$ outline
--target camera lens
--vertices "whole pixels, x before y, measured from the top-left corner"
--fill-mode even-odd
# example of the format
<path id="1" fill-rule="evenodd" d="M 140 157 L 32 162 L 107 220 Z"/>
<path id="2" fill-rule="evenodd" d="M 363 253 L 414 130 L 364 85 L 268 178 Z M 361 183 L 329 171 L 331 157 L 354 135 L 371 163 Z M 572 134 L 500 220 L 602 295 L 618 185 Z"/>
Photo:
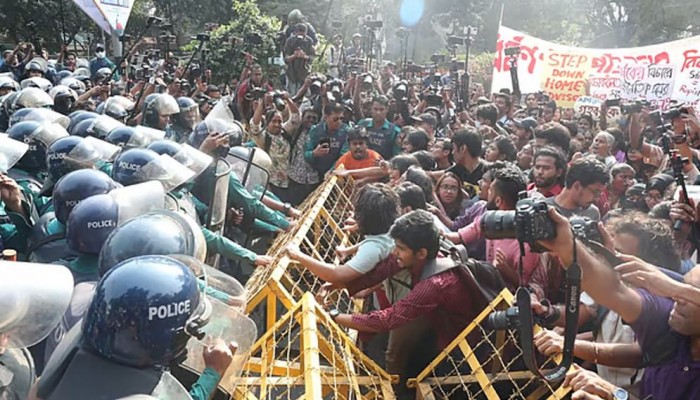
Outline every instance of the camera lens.
<path id="1" fill-rule="evenodd" d="M 494 330 L 504 330 L 511 329 L 513 326 L 511 322 L 512 316 L 508 314 L 513 314 L 513 316 L 517 316 L 517 308 L 512 308 L 507 310 L 501 311 L 495 311 L 489 314 L 485 323 L 485 327 Z"/>
<path id="2" fill-rule="evenodd" d="M 516 238 L 517 234 L 516 225 L 515 211 L 487 211 L 483 216 L 481 220 L 481 229 L 487 239 L 495 240 L 498 239 L 509 239 Z"/>

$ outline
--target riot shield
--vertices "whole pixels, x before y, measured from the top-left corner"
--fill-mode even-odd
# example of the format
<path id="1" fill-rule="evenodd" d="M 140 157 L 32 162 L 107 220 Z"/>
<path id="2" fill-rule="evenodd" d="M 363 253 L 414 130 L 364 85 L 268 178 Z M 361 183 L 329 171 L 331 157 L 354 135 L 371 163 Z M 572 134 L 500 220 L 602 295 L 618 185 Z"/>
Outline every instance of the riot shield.
<path id="1" fill-rule="evenodd" d="M 234 115 L 230 109 L 229 104 L 234 99 L 230 96 L 226 96 L 219 100 L 214 107 L 209 113 L 205 119 L 208 120 L 214 118 L 218 118 L 228 122 L 233 123 L 236 121 Z"/>
<path id="2" fill-rule="evenodd" d="M 29 145 L 23 142 L 11 139 L 5 133 L 0 133 L 0 173 L 5 173 L 11 169 L 21 158 L 26 153 L 29 148 Z"/>
<path id="3" fill-rule="evenodd" d="M 59 322 L 70 302 L 74 283 L 72 275 L 67 268 L 56 265 L 0 261 L 0 330 L 5 342 L 2 347 L 9 348 L 20 348 L 32 346 L 44 339 Z"/>
<path id="4" fill-rule="evenodd" d="M 223 159 L 218 159 L 216 165 L 214 186 L 212 195 L 210 199 L 206 224 L 207 228 L 211 231 L 223 235 L 224 231 L 227 213 L 227 206 L 229 182 L 229 175 L 231 172 L 231 167 L 227 161 Z M 219 267 L 220 256 L 219 253 L 207 256 L 207 263 L 215 268 Z"/>
<path id="5" fill-rule="evenodd" d="M 269 175 L 268 171 L 253 162 L 254 158 L 254 154 L 257 150 L 253 148 L 248 150 L 250 153 L 246 156 L 240 154 L 239 147 L 233 147 L 229 153 L 226 159 L 231 166 L 231 169 L 236 175 L 246 190 L 259 200 L 263 198 L 267 189 L 269 179 Z"/>
<path id="6" fill-rule="evenodd" d="M 171 256 L 188 265 L 204 282 L 204 292 L 211 307 L 209 322 L 201 330 L 206 334 L 202 340 L 190 339 L 187 346 L 187 359 L 183 364 L 188 368 L 200 373 L 206 368 L 202 355 L 205 348 L 213 344 L 218 338 L 226 343 L 237 342 L 238 348 L 231 364 L 218 385 L 229 393 L 233 393 L 242 369 L 249 356 L 249 352 L 257 337 L 257 328 L 254 322 L 243 313 L 246 306 L 246 292 L 244 287 L 234 278 L 198 261 L 192 257 L 177 255 Z"/>

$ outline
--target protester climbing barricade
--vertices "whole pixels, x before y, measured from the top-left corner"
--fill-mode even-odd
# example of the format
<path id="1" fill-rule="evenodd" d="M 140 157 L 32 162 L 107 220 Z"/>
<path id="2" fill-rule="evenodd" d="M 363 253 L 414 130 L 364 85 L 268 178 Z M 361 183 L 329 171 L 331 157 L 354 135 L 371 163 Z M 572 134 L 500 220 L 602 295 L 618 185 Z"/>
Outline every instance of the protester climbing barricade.
<path id="1" fill-rule="evenodd" d="M 508 399 L 545 399 L 552 400 L 565 398 L 570 390 L 562 386 L 553 386 L 535 376 L 525 367 L 522 350 L 518 344 L 517 334 L 515 330 L 495 331 L 486 327 L 488 317 L 493 311 L 507 309 L 514 301 L 513 295 L 506 289 L 499 294 L 427 367 L 416 378 L 407 380 L 409 387 L 417 388 L 417 398 L 426 400 L 445 399 L 487 399 L 491 400 Z M 539 362 L 548 365 L 555 360 L 542 358 Z M 542 329 L 536 326 L 535 331 Z"/>

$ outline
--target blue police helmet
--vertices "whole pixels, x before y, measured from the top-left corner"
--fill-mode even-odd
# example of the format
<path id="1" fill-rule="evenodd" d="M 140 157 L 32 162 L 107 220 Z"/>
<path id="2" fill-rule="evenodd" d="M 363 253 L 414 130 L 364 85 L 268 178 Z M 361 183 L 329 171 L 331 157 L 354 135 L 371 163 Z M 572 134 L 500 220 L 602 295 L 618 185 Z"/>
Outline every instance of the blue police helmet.
<path id="1" fill-rule="evenodd" d="M 140 173 L 142 168 L 152 162 L 155 162 L 160 155 L 151 150 L 145 149 L 131 149 L 121 153 L 114 161 L 112 172 L 112 178 L 121 184 L 127 186 L 139 183 L 144 182 L 144 176 Z"/>
<path id="2" fill-rule="evenodd" d="M 136 148 L 142 148 L 147 146 L 149 142 L 148 138 L 134 128 L 129 126 L 121 126 L 110 131 L 105 140 L 110 143 L 118 146 L 125 150 Z"/>
<path id="3" fill-rule="evenodd" d="M 89 111 L 78 110 L 80 111 L 75 111 L 69 114 L 70 123 L 67 129 L 73 135 L 73 128 L 80 122 L 86 119 L 96 118 L 99 114 Z"/>
<path id="4" fill-rule="evenodd" d="M 109 194 L 100 194 L 88 198 L 81 201 L 70 213 L 67 220 L 66 239 L 68 245 L 71 250 L 81 253 L 86 254 L 98 255 L 106 239 L 113 230 L 117 227 L 119 218 L 119 206 Z"/>
<path id="5" fill-rule="evenodd" d="M 12 139 L 20 141 L 29 145 L 29 149 L 19 161 L 16 165 L 20 168 L 37 169 L 42 170 L 46 169 L 46 160 L 47 148 L 55 141 L 60 138 L 67 136 L 67 132 L 63 128 L 56 124 L 48 124 L 35 121 L 23 121 L 15 124 L 7 131 L 8 136 Z"/>
<path id="6" fill-rule="evenodd" d="M 99 257 L 99 276 L 104 276 L 108 270 L 123 261 L 133 257 L 145 255 L 163 255 L 178 254 L 191 256 L 203 262 L 206 256 L 206 242 L 200 228 L 194 220 L 185 214 L 171 211 L 162 210 L 149 213 L 125 222 L 112 232 L 105 242 Z"/>
<path id="7" fill-rule="evenodd" d="M 48 193 L 52 190 L 54 185 L 60 178 L 73 171 L 87 168 L 91 169 L 95 167 L 102 157 L 98 150 L 90 143 L 88 139 L 77 136 L 69 136 L 57 140 L 48 147 L 46 158 L 48 176 L 42 189 L 42 193 Z"/>
<path id="8" fill-rule="evenodd" d="M 164 139 L 155 141 L 148 145 L 148 149 L 153 151 L 159 154 L 166 154 L 173 157 L 181 151 L 181 145 L 178 143 L 171 140 Z"/>
<path id="9" fill-rule="evenodd" d="M 26 120 L 26 116 L 30 114 L 34 109 L 30 108 L 26 108 L 18 110 L 17 111 L 13 113 L 9 120 L 9 127 L 11 127 L 15 124 L 22 121 Z"/>
<path id="10" fill-rule="evenodd" d="M 71 124 L 70 128 L 70 134 L 73 136 L 86 137 L 90 136 L 90 131 L 96 119 L 95 117 L 89 117 L 79 120 L 81 121 L 74 123 L 76 124 Z"/>
<path id="11" fill-rule="evenodd" d="M 53 190 L 52 200 L 55 212 L 56 219 L 62 223 L 66 224 L 71 211 L 83 200 L 95 195 L 108 193 L 112 190 L 121 186 L 114 181 L 106 174 L 100 171 L 91 169 L 83 169 L 68 173 L 57 182 Z"/>
<path id="12" fill-rule="evenodd" d="M 211 306 L 199 289 L 197 278 L 187 265 L 174 259 L 163 256 L 142 256 L 129 259 L 112 268 L 98 283 L 93 299 L 82 326 L 82 337 L 84 345 L 99 356 L 116 363 L 139 368 L 167 365 L 184 354 L 188 340 L 192 335 L 201 336 L 200 327 L 207 324 Z"/>
<path id="13" fill-rule="evenodd" d="M 219 133 L 227 135 L 229 139 L 229 143 L 228 146 L 220 148 L 217 150 L 219 157 L 226 157 L 228 151 L 231 147 L 240 146 L 242 143 L 244 132 L 243 127 L 237 122 L 228 122 L 222 119 L 216 118 L 210 118 L 198 123 L 188 139 L 188 143 L 195 148 L 199 149 L 204 140 L 212 133 Z"/>

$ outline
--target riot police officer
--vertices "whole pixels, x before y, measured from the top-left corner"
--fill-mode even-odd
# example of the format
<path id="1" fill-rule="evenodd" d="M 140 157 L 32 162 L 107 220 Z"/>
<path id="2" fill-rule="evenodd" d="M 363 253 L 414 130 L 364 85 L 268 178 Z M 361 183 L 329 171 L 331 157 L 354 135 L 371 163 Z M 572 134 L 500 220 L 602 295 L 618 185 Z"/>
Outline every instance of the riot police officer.
<path id="1" fill-rule="evenodd" d="M 243 129 L 239 124 L 229 123 L 221 119 L 215 118 L 209 118 L 198 124 L 188 141 L 190 145 L 208 154 L 220 157 L 226 157 L 230 148 L 242 145 Z M 260 197 L 252 194 L 242 185 L 238 176 L 234 173 L 229 173 L 229 179 L 227 205 L 227 209 L 243 210 L 245 225 L 251 226 L 256 218 L 263 222 L 270 224 L 274 230 L 288 230 L 292 225 L 283 215 L 272 210 L 260 201 Z M 211 204 L 213 188 L 215 186 L 214 173 L 204 173 L 197 181 L 193 191 L 194 195 L 206 204 Z M 214 168 L 214 164 L 209 168 Z"/>
<path id="2" fill-rule="evenodd" d="M 69 216 L 74 207 L 83 200 L 95 195 L 108 193 L 120 186 L 105 173 L 94 169 L 82 169 L 69 173 L 61 178 L 54 187 L 52 201 L 54 212 L 47 212 L 33 225 L 27 253 L 28 259 L 34 262 L 46 263 L 69 262 L 77 257 L 78 253 L 70 250 L 65 239 L 65 227 Z"/>
<path id="3" fill-rule="evenodd" d="M 172 122 L 172 127 L 174 134 L 170 139 L 179 143 L 181 143 L 187 140 L 197 124 L 200 122 L 199 106 L 191 97 L 179 97 L 177 101 L 180 111 L 174 115 Z"/>
<path id="4" fill-rule="evenodd" d="M 11 178 L 5 175 L 27 151 L 29 147 L 27 144 L 11 139 L 6 135 L 0 133 L 0 188 L 4 189 L 0 193 L 0 250 L 7 248 L 16 250 L 21 253 L 25 252 L 27 241 L 31 227 L 31 223 L 29 219 L 29 202 L 24 195 L 20 186 Z"/>
<path id="5" fill-rule="evenodd" d="M 59 124 L 41 123 L 34 121 L 24 121 L 16 124 L 8 130 L 8 136 L 12 139 L 26 143 L 30 148 L 7 174 L 22 187 L 25 196 L 29 196 L 34 207 L 33 211 L 38 217 L 38 211 L 45 207 L 49 199 L 40 195 L 42 183 L 45 179 L 47 166 L 46 155 L 48 147 L 58 139 L 69 136 L 67 132 Z"/>
<path id="6" fill-rule="evenodd" d="M 52 88 L 49 93 L 54 102 L 54 111 L 64 115 L 69 115 L 78 99 L 78 94 L 72 88 L 63 85 L 59 85 Z"/>
<path id="7" fill-rule="evenodd" d="M 201 291 L 197 277 L 187 265 L 172 258 L 161 256 L 142 256 L 127 260 L 109 270 L 96 286 L 94 296 L 82 324 L 74 327 L 65 337 L 50 359 L 37 387 L 37 397 L 45 400 L 115 398 L 138 394 L 152 394 L 167 386 L 162 383 L 166 379 L 171 393 L 160 393 L 167 398 L 190 398 L 186 390 L 167 372 L 167 368 L 184 357 L 187 344 L 191 337 L 203 338 L 210 315 L 211 302 Z"/>
<path id="8" fill-rule="evenodd" d="M 154 128 L 165 131 L 167 138 L 175 140 L 176 134 L 170 124 L 170 117 L 180 112 L 177 100 L 173 97 L 167 94 L 150 94 L 144 101 L 142 112 L 142 124 L 147 127 Z"/>

